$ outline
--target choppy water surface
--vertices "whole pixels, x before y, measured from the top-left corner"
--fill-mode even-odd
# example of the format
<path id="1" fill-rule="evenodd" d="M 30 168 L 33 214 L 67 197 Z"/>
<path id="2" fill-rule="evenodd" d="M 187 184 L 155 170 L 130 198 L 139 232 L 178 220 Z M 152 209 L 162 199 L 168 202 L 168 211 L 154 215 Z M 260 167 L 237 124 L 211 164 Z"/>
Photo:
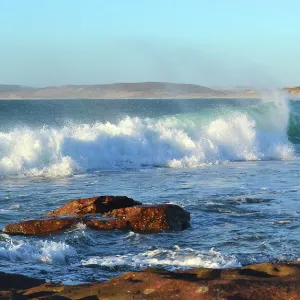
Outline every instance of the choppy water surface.
<path id="1" fill-rule="evenodd" d="M 104 232 L 88 230 L 81 224 L 64 234 L 45 237 L 19 237 L 0 234 L 0 270 L 40 277 L 59 282 L 74 283 L 106 279 L 129 270 L 137 270 L 149 266 L 171 269 L 195 267 L 231 267 L 264 261 L 295 260 L 300 258 L 299 238 L 300 218 L 299 149 L 298 145 L 299 135 L 298 117 L 300 113 L 298 102 L 288 103 L 283 97 L 275 96 L 270 100 L 147 100 L 17 101 L 0 101 L 0 228 L 4 227 L 7 223 L 44 213 L 66 203 L 70 199 L 100 195 L 126 195 L 144 203 L 176 203 L 191 212 L 191 229 L 181 232 L 144 235 L 131 232 Z"/>

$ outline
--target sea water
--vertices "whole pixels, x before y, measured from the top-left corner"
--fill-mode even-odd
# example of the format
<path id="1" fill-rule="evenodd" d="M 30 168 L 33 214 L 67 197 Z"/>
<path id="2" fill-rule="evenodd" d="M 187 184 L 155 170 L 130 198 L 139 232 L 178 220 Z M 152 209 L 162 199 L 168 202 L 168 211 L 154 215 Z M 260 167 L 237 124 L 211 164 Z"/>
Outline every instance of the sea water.
<path id="1" fill-rule="evenodd" d="M 40 100 L 0 101 L 0 229 L 9 223 L 30 217 L 38 216 L 65 204 L 68 200 L 99 195 L 126 195 L 146 204 L 169 203 L 180 205 L 191 213 L 191 228 L 181 232 L 165 232 L 157 234 L 144 234 L 114 231 L 109 232 L 93 231 L 80 224 L 60 235 L 33 237 L 10 236 L 0 232 L 0 271 L 14 272 L 58 282 L 73 283 L 104 280 L 127 271 L 138 270 L 151 266 L 174 270 L 195 267 L 222 268 L 269 261 L 300 260 L 299 234 L 300 224 L 300 185 L 299 180 L 300 104 L 296 101 L 288 101 L 284 95 L 273 94 L 263 99 L 195 99 L 173 100 L 169 99 L 119 100 Z"/>

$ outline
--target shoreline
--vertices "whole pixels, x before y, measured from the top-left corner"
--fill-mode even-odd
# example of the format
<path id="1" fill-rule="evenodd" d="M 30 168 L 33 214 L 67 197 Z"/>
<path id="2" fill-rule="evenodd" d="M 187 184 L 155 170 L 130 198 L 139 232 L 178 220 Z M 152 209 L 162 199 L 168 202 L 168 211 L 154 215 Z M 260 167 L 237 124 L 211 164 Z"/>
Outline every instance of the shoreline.
<path id="1" fill-rule="evenodd" d="M 234 100 L 238 99 L 245 100 L 258 100 L 262 98 L 261 96 L 257 95 L 255 96 L 217 96 L 209 97 L 211 96 L 191 97 L 151 97 L 145 98 L 141 97 L 129 98 L 124 97 L 116 98 L 115 97 L 109 98 L 90 97 L 80 98 L 81 97 L 76 98 L 72 97 L 68 98 L 69 97 L 63 98 L 1 98 L 0 96 L 0 101 L 48 101 L 58 101 L 71 100 L 69 101 L 76 100 L 113 100 L 149 100 L 210 100 L 223 99 L 230 100 L 230 99 Z M 291 97 L 292 96 L 287 95 L 288 100 L 300 100 L 300 95 Z"/>
<path id="2" fill-rule="evenodd" d="M 24 275 L 0 272 L 0 299 L 7 299 L 96 299 L 118 299 L 131 300 L 158 299 L 162 300 L 177 299 L 187 300 L 196 299 L 239 299 L 248 300 L 267 299 L 272 300 L 299 299 L 300 291 L 300 261 L 275 264 L 267 262 L 260 264 L 248 265 L 243 267 L 219 269 L 197 268 L 187 270 L 167 271 L 163 269 L 146 269 L 141 271 L 127 272 L 106 281 L 72 285 L 47 282 L 42 279 L 28 277 Z"/>
<path id="3" fill-rule="evenodd" d="M 181 83 L 157 82 L 132 82 L 130 83 L 117 83 L 107 84 L 85 85 L 73 85 L 51 86 L 38 88 L 18 85 L 0 85 L 0 99 L 13 100 L 38 99 L 42 100 L 47 99 L 57 100 L 55 99 L 118 99 L 201 99 L 206 98 L 210 99 L 215 98 L 233 98 L 244 98 L 249 99 L 256 98 L 260 98 L 261 94 L 268 93 L 273 90 L 268 88 L 260 89 L 250 86 L 218 88 L 212 88 L 195 84 Z M 300 87 L 288 87 L 286 88 L 279 88 L 275 90 L 285 92 L 288 97 L 300 97 Z"/>

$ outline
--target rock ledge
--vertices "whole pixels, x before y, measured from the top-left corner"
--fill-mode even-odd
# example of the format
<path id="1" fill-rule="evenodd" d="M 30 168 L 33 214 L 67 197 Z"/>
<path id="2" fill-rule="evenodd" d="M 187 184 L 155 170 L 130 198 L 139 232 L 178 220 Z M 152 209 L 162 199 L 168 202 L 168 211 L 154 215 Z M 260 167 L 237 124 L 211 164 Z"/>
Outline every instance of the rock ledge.
<path id="1" fill-rule="evenodd" d="M 163 270 L 147 269 L 140 272 L 129 272 L 105 282 L 97 282 L 75 286 L 68 286 L 46 283 L 41 280 L 26 278 L 21 275 L 15 275 L 0 273 L 0 299 L 100 299 L 122 299 L 126 300 L 133 299 L 137 300 L 148 299 L 158 299 L 162 300 L 179 299 L 185 300 L 198 299 L 209 300 L 213 299 L 232 300 L 257 300 L 261 299 L 276 300 L 283 300 L 287 299 L 292 300 L 300 299 L 300 262 L 290 262 L 292 263 L 278 264 L 267 263 L 255 265 L 250 265 L 242 268 L 228 269 L 209 269 L 201 268 L 185 271 L 171 272 Z"/>

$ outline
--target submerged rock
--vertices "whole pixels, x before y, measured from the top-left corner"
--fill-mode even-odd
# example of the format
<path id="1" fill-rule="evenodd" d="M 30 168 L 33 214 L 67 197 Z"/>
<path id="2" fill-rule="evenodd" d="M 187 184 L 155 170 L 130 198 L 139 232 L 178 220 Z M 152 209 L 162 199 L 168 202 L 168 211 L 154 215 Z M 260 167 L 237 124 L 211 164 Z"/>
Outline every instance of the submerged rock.
<path id="1" fill-rule="evenodd" d="M 163 270 L 147 269 L 140 272 L 130 272 L 114 278 L 105 282 L 97 282 L 74 286 L 67 286 L 48 283 L 21 290 L 15 291 L 16 296 L 26 299 L 41 299 L 46 296 L 50 299 L 120 299 L 128 300 L 157 299 L 163 300 L 178 299 L 187 300 L 196 299 L 209 300 L 213 299 L 234 300 L 256 300 L 260 299 L 277 300 L 294 300 L 299 299 L 300 291 L 300 261 L 295 263 L 277 264 L 266 263 L 257 265 L 251 265 L 243 268 L 227 269 L 213 269 L 199 268 L 186 271 L 171 272 Z M 14 283 L 12 280 L 7 287 L 1 285 L 1 289 L 9 293 Z M 15 289 L 21 289 L 16 286 Z"/>
<path id="2" fill-rule="evenodd" d="M 68 229 L 73 225 L 81 221 L 80 219 L 76 218 L 50 218 L 52 219 L 29 220 L 23 221 L 16 223 L 11 223 L 4 227 L 3 232 L 11 234 L 22 235 L 29 235 L 33 236 L 36 235 L 47 234 L 58 231 Z"/>
<path id="3" fill-rule="evenodd" d="M 109 212 L 115 209 L 122 208 L 130 207 L 138 205 L 141 205 L 141 203 L 125 196 L 100 196 L 98 197 L 94 197 L 90 198 L 73 200 L 67 203 L 58 209 L 48 213 L 47 216 L 70 215 L 78 215 L 93 214 L 100 213 L 100 214 Z"/>

